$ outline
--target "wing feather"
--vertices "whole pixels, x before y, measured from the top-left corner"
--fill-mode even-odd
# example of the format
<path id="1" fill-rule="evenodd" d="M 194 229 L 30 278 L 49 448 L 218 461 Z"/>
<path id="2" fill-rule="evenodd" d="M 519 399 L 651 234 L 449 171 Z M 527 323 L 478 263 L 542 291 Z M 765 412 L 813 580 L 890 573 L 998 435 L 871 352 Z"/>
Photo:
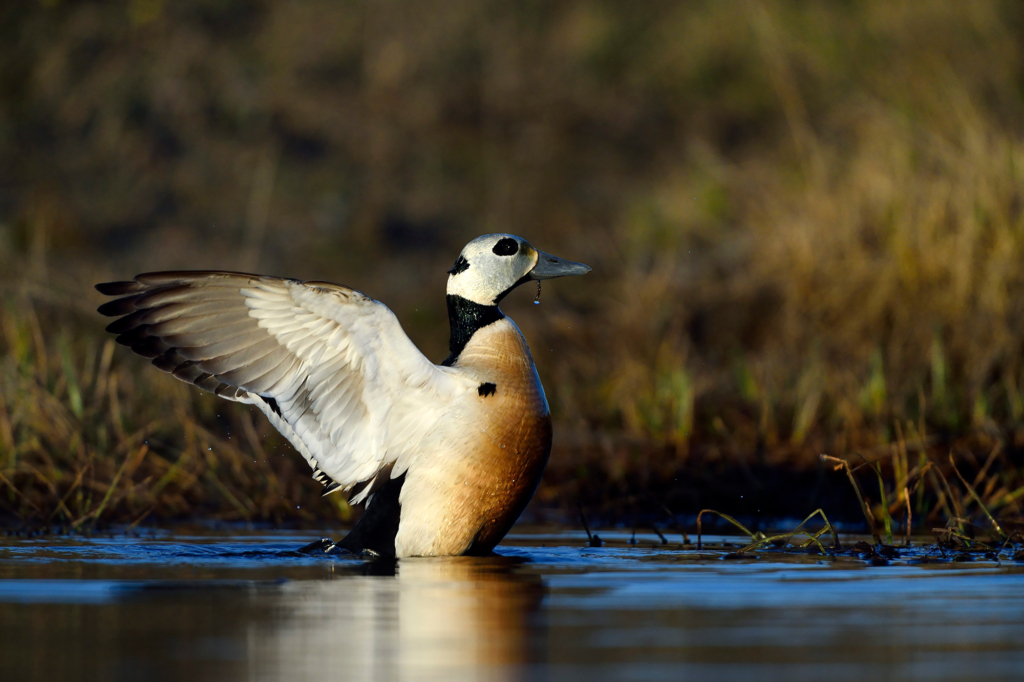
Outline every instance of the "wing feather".
<path id="1" fill-rule="evenodd" d="M 101 294 L 120 297 L 101 306 L 99 312 L 118 318 L 107 327 L 122 344 L 147 357 L 160 369 L 223 397 L 257 405 L 311 465 L 316 479 L 333 489 L 348 489 L 371 480 L 383 470 L 399 475 L 456 396 L 473 388 L 451 371 L 431 363 L 413 346 L 390 309 L 354 290 L 329 283 L 292 280 L 229 272 L 158 272 L 139 275 L 132 281 L 96 285 Z M 360 485 L 356 498 L 373 486 Z"/>
<path id="2" fill-rule="evenodd" d="M 145 308 L 141 311 L 146 315 L 141 322 L 148 324 L 157 324 L 168 320 L 187 319 L 191 317 L 200 317 L 228 315 L 244 312 L 239 310 L 236 302 L 217 299 L 199 302 L 187 302 L 173 303 L 151 308 Z"/>
<path id="3" fill-rule="evenodd" d="M 251 321 L 247 313 L 240 311 L 238 312 L 224 313 L 217 315 L 207 315 L 173 318 L 157 323 L 152 323 L 151 334 L 167 337 L 174 335 L 196 335 L 214 332 L 219 336 L 225 336 L 236 331 L 247 330 L 251 328 Z M 187 343 L 188 339 L 182 337 L 181 341 Z"/>

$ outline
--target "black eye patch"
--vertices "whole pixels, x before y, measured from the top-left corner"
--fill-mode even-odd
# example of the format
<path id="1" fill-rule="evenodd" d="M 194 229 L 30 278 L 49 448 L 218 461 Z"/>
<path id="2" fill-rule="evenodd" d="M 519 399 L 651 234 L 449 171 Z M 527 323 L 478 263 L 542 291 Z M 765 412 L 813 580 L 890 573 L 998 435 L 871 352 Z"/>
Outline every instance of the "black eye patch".
<path id="1" fill-rule="evenodd" d="M 515 255 L 519 249 L 519 243 L 514 239 L 507 237 L 499 240 L 492 249 L 494 254 L 501 256 L 510 256 Z"/>
<path id="2" fill-rule="evenodd" d="M 469 268 L 470 264 L 461 254 L 453 266 L 448 272 L 448 274 L 457 275 Z"/>

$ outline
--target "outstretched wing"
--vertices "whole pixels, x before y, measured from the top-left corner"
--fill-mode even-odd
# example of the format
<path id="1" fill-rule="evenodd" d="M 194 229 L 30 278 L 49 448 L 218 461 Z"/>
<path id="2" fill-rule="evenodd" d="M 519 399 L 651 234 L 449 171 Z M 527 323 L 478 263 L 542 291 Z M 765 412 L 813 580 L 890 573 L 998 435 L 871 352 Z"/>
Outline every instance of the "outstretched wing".
<path id="1" fill-rule="evenodd" d="M 315 477 L 331 491 L 370 482 L 383 468 L 404 470 L 403 455 L 409 456 L 441 416 L 453 397 L 469 389 L 455 374 L 430 362 L 408 338 L 390 309 L 354 290 L 329 283 L 309 282 L 228 272 L 160 272 L 139 275 L 132 281 L 96 285 L 101 294 L 121 297 L 98 308 L 103 315 L 120 317 L 106 328 L 122 343 L 178 378 L 232 400 L 256 404 L 313 467 Z M 352 499 L 358 503 L 370 490 L 368 484 Z"/>

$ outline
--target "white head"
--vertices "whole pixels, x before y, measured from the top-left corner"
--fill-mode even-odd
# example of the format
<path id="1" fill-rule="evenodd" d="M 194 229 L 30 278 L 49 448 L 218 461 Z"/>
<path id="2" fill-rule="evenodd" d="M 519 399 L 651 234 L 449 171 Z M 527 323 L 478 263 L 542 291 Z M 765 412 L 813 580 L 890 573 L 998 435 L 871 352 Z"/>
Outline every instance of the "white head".
<path id="1" fill-rule="evenodd" d="M 449 273 L 447 294 L 460 297 L 481 305 L 495 305 L 516 286 L 530 280 L 539 280 L 565 276 L 585 274 L 591 270 L 589 266 L 558 258 L 535 249 L 523 238 L 509 234 L 490 234 L 476 238 L 465 246 Z"/>

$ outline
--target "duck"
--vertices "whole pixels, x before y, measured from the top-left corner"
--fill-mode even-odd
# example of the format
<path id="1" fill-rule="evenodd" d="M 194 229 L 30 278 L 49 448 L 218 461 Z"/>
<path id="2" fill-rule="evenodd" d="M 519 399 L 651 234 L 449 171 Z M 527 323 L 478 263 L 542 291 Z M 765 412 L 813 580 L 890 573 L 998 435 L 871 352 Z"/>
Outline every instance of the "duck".
<path id="1" fill-rule="evenodd" d="M 314 479 L 324 486 L 323 494 L 346 493 L 352 505 L 365 505 L 357 523 L 337 545 L 324 538 L 323 549 L 394 558 L 490 554 L 515 523 L 535 493 L 551 452 L 552 426 L 549 405 L 525 336 L 498 306 L 509 293 L 524 283 L 587 274 L 592 268 L 538 250 L 520 236 L 488 233 L 467 243 L 448 272 L 446 299 L 450 325 L 449 356 L 436 365 L 412 343 L 390 308 L 356 290 L 336 284 L 225 271 L 174 271 L 142 273 L 130 280 L 96 284 L 99 293 L 116 298 L 97 308 L 102 315 L 117 318 L 106 327 L 120 343 L 176 378 L 231 401 L 256 406 L 309 464 Z"/>

